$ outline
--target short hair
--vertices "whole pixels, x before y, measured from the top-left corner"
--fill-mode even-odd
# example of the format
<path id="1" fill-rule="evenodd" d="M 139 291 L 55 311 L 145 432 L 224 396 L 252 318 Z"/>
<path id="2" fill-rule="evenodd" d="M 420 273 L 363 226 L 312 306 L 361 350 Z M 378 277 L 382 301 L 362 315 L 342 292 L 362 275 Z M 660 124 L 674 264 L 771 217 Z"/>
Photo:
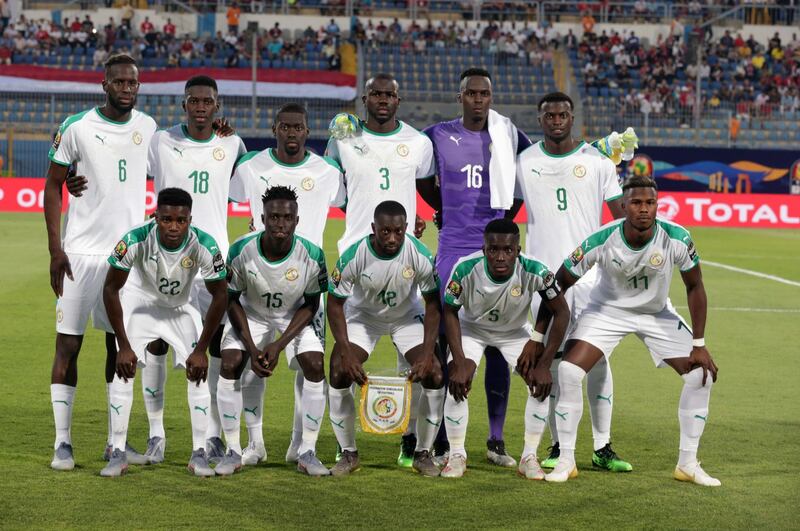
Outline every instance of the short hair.
<path id="1" fill-rule="evenodd" d="M 518 225 L 511 220 L 504 218 L 500 218 L 491 221 L 487 224 L 483 235 L 494 234 L 508 234 L 519 235 L 520 233 Z"/>
<path id="2" fill-rule="evenodd" d="M 402 216 L 407 218 L 407 213 L 403 205 L 396 201 L 388 200 L 389 201 L 384 201 L 377 205 L 374 211 L 374 220 L 380 215 L 397 216 Z"/>
<path id="3" fill-rule="evenodd" d="M 273 186 L 268 188 L 262 196 L 262 203 L 266 204 L 268 202 L 275 200 L 285 200 L 297 202 L 298 197 L 296 191 L 292 188 L 285 186 Z"/>
<path id="4" fill-rule="evenodd" d="M 645 176 L 640 175 L 636 175 L 628 178 L 624 183 L 622 187 L 623 192 L 624 192 L 630 189 L 639 188 L 652 188 L 657 191 L 658 190 L 657 183 L 653 178 Z"/>
<path id="5" fill-rule="evenodd" d="M 168 206 L 187 207 L 191 210 L 193 201 L 191 195 L 186 191 L 180 188 L 172 187 L 170 188 L 165 188 L 158 193 L 157 200 L 157 208 L 163 206 Z"/>
<path id="6" fill-rule="evenodd" d="M 462 81 L 470 77 L 476 76 L 488 78 L 491 82 L 492 78 L 488 70 L 478 67 L 471 67 L 461 73 L 459 80 Z"/>
<path id="7" fill-rule="evenodd" d="M 134 58 L 127 54 L 122 53 L 118 53 L 110 56 L 105 62 L 104 65 L 105 70 L 107 70 L 111 67 L 117 65 L 132 65 L 138 68 L 138 63 Z"/>
<path id="8" fill-rule="evenodd" d="M 540 99 L 537 106 L 537 110 L 541 111 L 544 104 L 549 103 L 567 102 L 570 106 L 570 110 L 574 110 L 575 106 L 571 98 L 566 94 L 562 92 L 554 92 L 547 94 Z"/>
<path id="9" fill-rule="evenodd" d="M 372 76 L 368 78 L 365 84 L 365 90 L 375 81 L 379 80 L 383 80 L 393 82 L 399 87 L 399 83 L 393 75 L 385 72 L 380 72 L 382 73 L 377 73 Z"/>
<path id="10" fill-rule="evenodd" d="M 214 91 L 218 93 L 218 88 L 217 84 L 215 80 L 208 76 L 202 75 L 198 75 L 192 77 L 188 79 L 185 85 L 185 91 L 195 86 L 204 86 L 211 87 Z"/>
<path id="11" fill-rule="evenodd" d="M 275 122 L 279 121 L 279 116 L 284 113 L 295 113 L 302 114 L 307 124 L 308 121 L 308 112 L 306 108 L 303 104 L 295 102 L 289 102 L 279 107 L 275 113 Z"/>

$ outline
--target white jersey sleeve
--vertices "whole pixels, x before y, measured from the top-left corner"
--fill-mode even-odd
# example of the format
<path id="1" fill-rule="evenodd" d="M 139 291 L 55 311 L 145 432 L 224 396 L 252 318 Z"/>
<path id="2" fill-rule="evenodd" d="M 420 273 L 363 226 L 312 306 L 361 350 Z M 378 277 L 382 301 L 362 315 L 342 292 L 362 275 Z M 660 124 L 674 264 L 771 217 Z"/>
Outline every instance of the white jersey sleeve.
<path id="1" fill-rule="evenodd" d="M 70 128 L 70 125 L 79 120 L 89 111 L 70 116 L 63 121 L 55 137 L 48 156 L 51 161 L 62 166 L 68 166 L 77 160 L 79 156 L 76 138 L 77 128 Z"/>

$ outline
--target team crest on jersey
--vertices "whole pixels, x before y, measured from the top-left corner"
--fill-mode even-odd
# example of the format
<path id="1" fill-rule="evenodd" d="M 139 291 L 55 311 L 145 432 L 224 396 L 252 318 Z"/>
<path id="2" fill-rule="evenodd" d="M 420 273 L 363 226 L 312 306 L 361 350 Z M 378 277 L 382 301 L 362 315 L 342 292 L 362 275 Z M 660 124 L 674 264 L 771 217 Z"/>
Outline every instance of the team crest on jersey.
<path id="1" fill-rule="evenodd" d="M 451 280 L 448 284 L 446 290 L 447 294 L 451 295 L 452 297 L 456 298 L 460 297 L 463 288 L 460 283 L 455 280 Z"/>
<path id="2" fill-rule="evenodd" d="M 225 153 L 224 149 L 220 147 L 216 147 L 213 151 L 212 154 L 213 158 L 218 161 L 222 161 L 225 157 Z"/>
<path id="3" fill-rule="evenodd" d="M 132 139 L 135 145 L 141 145 L 143 141 L 143 136 L 138 131 L 134 131 L 132 135 Z"/>
<path id="4" fill-rule="evenodd" d="M 124 257 L 128 250 L 128 246 L 124 240 L 120 240 L 117 244 L 114 249 L 115 258 L 120 261 Z"/>
<path id="5" fill-rule="evenodd" d="M 310 191 L 314 188 L 315 184 L 314 178 L 308 177 L 304 178 L 301 182 L 301 188 L 306 191 Z"/>
<path id="6" fill-rule="evenodd" d="M 189 269 L 193 267 L 195 262 L 194 261 L 191 257 L 187 256 L 186 256 L 181 259 L 180 264 L 184 269 Z"/>
<path id="7" fill-rule="evenodd" d="M 583 178 L 586 174 L 587 170 L 586 170 L 585 166 L 581 165 L 582 164 L 578 164 L 574 166 L 573 171 L 574 176 L 578 178 Z"/>
<path id="8" fill-rule="evenodd" d="M 409 280 L 413 278 L 415 274 L 414 269 L 410 266 L 405 266 L 402 271 L 402 277 L 407 280 Z"/>
<path id="9" fill-rule="evenodd" d="M 56 314 L 57 322 L 60 323 L 63 321 L 63 316 L 64 318 L 63 311 L 60 309 L 58 309 Z"/>
<path id="10" fill-rule="evenodd" d="M 295 281 L 299 276 L 298 270 L 293 267 L 288 269 L 285 273 L 285 278 L 289 281 Z"/>
<path id="11" fill-rule="evenodd" d="M 407 145 L 403 144 L 399 144 L 396 149 L 397 154 L 401 156 L 402 157 L 407 157 L 410 151 Z"/>
<path id="12" fill-rule="evenodd" d="M 52 147 L 55 152 L 58 148 L 61 142 L 62 137 L 60 129 L 56 134 L 53 143 Z"/>
<path id="13" fill-rule="evenodd" d="M 659 267 L 663 264 L 664 260 L 664 259 L 663 255 L 658 252 L 656 252 L 651 255 L 649 262 L 650 264 L 655 267 Z"/>
<path id="14" fill-rule="evenodd" d="M 510 291 L 510 295 L 513 297 L 520 297 L 522 293 L 522 289 L 520 285 L 516 285 L 512 287 Z"/>
<path id="15" fill-rule="evenodd" d="M 574 266 L 581 262 L 584 257 L 584 253 L 582 248 L 583 247 L 579 246 L 571 253 L 570 258 L 572 265 Z"/>
<path id="16" fill-rule="evenodd" d="M 341 273 L 338 268 L 339 267 L 335 267 L 331 273 L 331 280 L 334 285 L 334 286 L 338 287 L 339 284 L 341 280 Z"/>

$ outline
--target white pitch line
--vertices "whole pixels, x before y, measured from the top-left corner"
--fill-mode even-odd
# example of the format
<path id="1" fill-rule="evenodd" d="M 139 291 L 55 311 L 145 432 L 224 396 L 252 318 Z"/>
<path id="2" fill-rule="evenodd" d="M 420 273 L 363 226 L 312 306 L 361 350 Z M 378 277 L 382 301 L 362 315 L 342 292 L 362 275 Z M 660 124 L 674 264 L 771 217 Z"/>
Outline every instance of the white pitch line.
<path id="1" fill-rule="evenodd" d="M 800 309 L 794 309 L 788 308 L 784 309 L 780 308 L 759 308 L 737 307 L 709 307 L 708 310 L 713 311 L 728 311 L 735 312 L 758 313 L 800 313 Z M 684 309 L 688 309 L 688 306 L 676 306 L 676 308 Z"/>
<path id="2" fill-rule="evenodd" d="M 708 265 L 744 274 L 774 281 L 798 287 L 800 287 L 800 282 L 794 281 L 780 277 L 763 273 L 756 271 L 741 268 L 707 260 L 702 260 L 702 264 Z"/>

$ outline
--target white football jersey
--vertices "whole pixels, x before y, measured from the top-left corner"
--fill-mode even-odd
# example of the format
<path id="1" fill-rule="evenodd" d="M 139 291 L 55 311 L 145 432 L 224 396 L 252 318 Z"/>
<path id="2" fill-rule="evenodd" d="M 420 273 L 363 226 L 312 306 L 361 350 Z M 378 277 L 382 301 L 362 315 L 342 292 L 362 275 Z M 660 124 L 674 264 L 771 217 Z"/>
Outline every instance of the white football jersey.
<path id="1" fill-rule="evenodd" d="M 392 322 L 407 315 L 410 311 L 421 311 L 418 289 L 424 294 L 437 293 L 439 288 L 439 280 L 435 270 L 434 261 L 430 251 L 418 240 L 407 233 L 404 242 L 398 253 L 389 259 L 377 256 L 367 235 L 343 253 L 331 274 L 329 293 L 340 298 L 349 298 L 348 305 L 355 310 L 366 316 L 386 322 Z"/>
<path id="2" fill-rule="evenodd" d="M 548 300 L 554 300 L 559 293 L 554 274 L 543 264 L 528 256 L 521 254 L 515 264 L 512 275 L 505 281 L 497 281 L 490 274 L 483 251 L 478 251 L 458 260 L 445 290 L 445 303 L 460 309 L 459 320 L 490 333 L 517 331 L 527 323 L 530 305 L 533 298 L 540 295 Z"/>
<path id="3" fill-rule="evenodd" d="M 700 261 L 693 242 L 688 231 L 681 226 L 657 218 L 653 238 L 641 249 L 632 249 L 625 239 L 623 231 L 624 220 L 616 220 L 603 226 L 600 230 L 591 235 L 564 260 L 564 267 L 577 278 L 586 273 L 594 264 L 598 265 L 598 280 L 589 296 L 589 304 L 606 305 L 639 313 L 657 313 L 664 309 L 667 303 L 674 265 L 682 272 L 694 268 Z"/>
<path id="4" fill-rule="evenodd" d="M 147 149 L 157 126 L 151 117 L 134 109 L 129 120 L 123 123 L 112 121 L 100 113 L 99 108 L 93 108 L 68 117 L 62 124 L 49 151 L 49 160 L 64 167 L 75 163 L 77 175 L 84 175 L 89 182 L 81 197 L 70 197 L 67 211 L 62 226 L 62 246 L 67 253 L 106 255 L 120 235 L 144 219 L 147 166 Z"/>
<path id="5" fill-rule="evenodd" d="M 369 131 L 363 122 L 354 136 L 339 140 L 331 138 L 328 144 L 327 154 L 337 161 L 344 171 L 347 196 L 346 228 L 338 247 L 340 255 L 359 240 L 372 232 L 371 227 L 376 206 L 385 200 L 395 200 L 405 207 L 410 230 L 413 231 L 416 214 L 416 179 L 432 177 L 436 171 L 431 140 L 425 135 L 402 121 L 398 121 L 398 127 L 393 132 L 382 134 Z"/>
<path id="6" fill-rule="evenodd" d="M 278 160 L 271 147 L 265 150 L 249 152 L 237 163 L 231 185 L 230 198 L 238 202 L 249 202 L 255 226 L 260 230 L 264 230 L 262 196 L 268 187 L 280 185 L 293 188 L 298 196 L 298 212 L 299 220 L 296 230 L 297 234 L 309 240 L 317 246 L 322 246 L 324 232 L 330 206 L 339 207 L 345 206 L 346 198 L 342 173 L 338 163 L 326 157 L 321 157 L 307 150 L 305 159 L 298 164 L 285 164 Z"/>
<path id="7" fill-rule="evenodd" d="M 304 238 L 295 235 L 290 253 L 281 260 L 270 262 L 261 251 L 260 240 L 263 231 L 258 231 L 244 236 L 235 241 L 231 247 L 228 259 L 229 279 L 228 290 L 243 294 L 240 301 L 249 319 L 273 324 L 277 324 L 283 329 L 291 320 L 297 310 L 304 303 L 304 296 L 314 296 L 326 291 L 328 286 L 327 271 L 322 249 Z"/>
<path id="8" fill-rule="evenodd" d="M 622 193 L 614 164 L 591 145 L 582 142 L 574 151 L 561 156 L 551 155 L 545 151 L 544 144 L 541 140 L 520 153 L 517 160 L 517 189 L 524 201 L 527 212 L 527 228 L 525 253 L 537 258 L 555 272 L 575 246 L 601 226 L 603 203 L 621 197 Z"/>
<path id="9" fill-rule="evenodd" d="M 183 244 L 177 249 L 166 249 L 159 242 L 156 220 L 150 220 L 128 231 L 117 244 L 108 260 L 111 266 L 126 271 L 137 270 L 132 287 L 144 298 L 164 307 L 177 307 L 187 303 L 190 295 L 192 282 L 199 272 L 201 278 L 206 281 L 217 281 L 226 279 L 225 261 L 215 241 L 210 235 L 195 227 L 191 226 Z"/>
<path id="10" fill-rule="evenodd" d="M 218 244 L 223 255 L 227 256 L 228 248 L 227 217 L 230 182 L 235 163 L 247 151 L 240 137 L 233 135 L 222 138 L 213 133 L 210 139 L 203 141 L 190 138 L 186 125 L 178 124 L 169 129 L 156 132 L 150 144 L 148 156 L 148 173 L 154 177 L 154 188 L 156 193 L 168 187 L 176 187 L 187 191 L 192 197 L 192 225 L 210 234 Z"/>

